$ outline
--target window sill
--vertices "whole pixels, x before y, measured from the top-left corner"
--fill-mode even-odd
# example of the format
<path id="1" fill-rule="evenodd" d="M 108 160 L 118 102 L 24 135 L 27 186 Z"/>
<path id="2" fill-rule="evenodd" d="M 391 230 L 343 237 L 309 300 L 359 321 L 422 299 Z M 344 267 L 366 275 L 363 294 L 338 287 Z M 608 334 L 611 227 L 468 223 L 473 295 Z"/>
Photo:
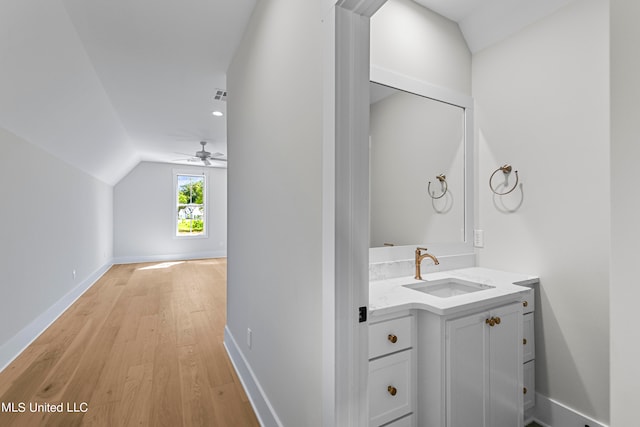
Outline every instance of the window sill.
<path id="1" fill-rule="evenodd" d="M 208 238 L 208 234 L 204 233 L 206 234 L 188 235 L 174 235 L 174 239 L 176 239 L 180 240 L 185 239 L 189 240 L 192 239 L 204 239 Z"/>

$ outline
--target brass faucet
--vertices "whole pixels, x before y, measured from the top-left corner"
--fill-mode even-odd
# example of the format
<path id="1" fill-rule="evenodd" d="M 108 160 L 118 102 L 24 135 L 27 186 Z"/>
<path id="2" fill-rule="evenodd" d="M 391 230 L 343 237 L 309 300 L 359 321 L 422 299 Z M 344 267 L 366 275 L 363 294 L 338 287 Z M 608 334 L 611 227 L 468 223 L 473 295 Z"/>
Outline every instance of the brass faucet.
<path id="1" fill-rule="evenodd" d="M 438 259 L 434 256 L 425 252 L 429 249 L 425 248 L 418 247 L 415 251 L 415 267 L 416 271 L 415 275 L 415 279 L 422 280 L 421 274 L 421 270 L 420 268 L 422 260 L 427 257 L 432 259 L 435 265 L 438 265 L 439 263 Z M 425 250 L 424 254 L 420 253 Z"/>

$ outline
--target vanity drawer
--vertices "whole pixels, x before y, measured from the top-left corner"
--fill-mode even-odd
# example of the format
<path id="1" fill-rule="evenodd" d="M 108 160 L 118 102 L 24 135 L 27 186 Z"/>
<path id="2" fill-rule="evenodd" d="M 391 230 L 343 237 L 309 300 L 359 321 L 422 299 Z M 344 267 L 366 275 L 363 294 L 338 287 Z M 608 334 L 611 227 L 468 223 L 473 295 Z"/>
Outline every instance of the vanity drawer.
<path id="1" fill-rule="evenodd" d="M 384 425 L 384 427 L 413 427 L 415 426 L 414 419 L 414 414 L 409 415 L 402 418 L 392 422 Z"/>
<path id="2" fill-rule="evenodd" d="M 524 364 L 523 388 L 524 396 L 524 409 L 526 410 L 532 408 L 535 404 L 535 362 L 533 360 Z"/>
<path id="3" fill-rule="evenodd" d="M 534 321 L 534 313 L 528 313 L 523 316 L 523 362 L 529 362 L 535 358 L 535 344 Z"/>
<path id="4" fill-rule="evenodd" d="M 394 319 L 372 324 L 369 325 L 369 359 L 371 359 L 391 353 L 403 350 L 412 347 L 412 342 L 413 324 L 414 320 L 413 316 L 409 315 L 404 317 Z"/>
<path id="5" fill-rule="evenodd" d="M 379 426 L 413 412 L 412 403 L 414 399 L 414 392 L 413 376 L 411 375 L 412 367 L 413 350 L 410 349 L 374 360 L 369 362 L 369 404 L 370 426 Z"/>
<path id="6" fill-rule="evenodd" d="M 535 293 L 534 289 L 530 289 L 527 293 L 523 295 L 521 299 L 523 306 L 523 313 L 529 313 L 534 311 L 535 307 Z"/>

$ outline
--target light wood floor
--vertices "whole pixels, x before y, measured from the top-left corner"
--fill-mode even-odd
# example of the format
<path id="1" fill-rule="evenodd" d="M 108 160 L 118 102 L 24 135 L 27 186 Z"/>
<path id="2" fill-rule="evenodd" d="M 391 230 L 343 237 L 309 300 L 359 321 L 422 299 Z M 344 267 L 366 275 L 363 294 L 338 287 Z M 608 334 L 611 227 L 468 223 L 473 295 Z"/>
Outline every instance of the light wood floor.
<path id="1" fill-rule="evenodd" d="M 258 422 L 223 347 L 223 332 L 226 316 L 226 259 L 211 259 L 185 262 L 117 265 L 110 270 L 8 367 L 0 375 L 0 400 L 3 404 L 14 403 L 17 411 L 21 401 L 25 404 L 25 412 L 0 412 L 0 426 L 169 426 L 259 426 Z M 65 404 L 63 413 L 30 412 L 30 404 L 46 403 Z M 67 403 L 78 410 L 88 408 L 87 412 L 67 412 Z"/>

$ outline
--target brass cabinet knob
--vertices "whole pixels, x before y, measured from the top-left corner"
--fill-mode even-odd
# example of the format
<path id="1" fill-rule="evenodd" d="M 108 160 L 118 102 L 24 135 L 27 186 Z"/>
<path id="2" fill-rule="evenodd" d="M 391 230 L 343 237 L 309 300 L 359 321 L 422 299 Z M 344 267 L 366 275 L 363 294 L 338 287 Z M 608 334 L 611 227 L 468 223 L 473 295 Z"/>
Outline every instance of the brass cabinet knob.
<path id="1" fill-rule="evenodd" d="M 523 338 L 523 345 L 526 345 L 527 343 L 527 339 L 525 338 Z"/>
<path id="2" fill-rule="evenodd" d="M 528 301 L 524 301 L 523 303 L 523 307 L 528 307 Z"/>
<path id="3" fill-rule="evenodd" d="M 391 343 L 395 344 L 396 343 L 398 339 L 396 335 L 392 334 L 390 334 L 388 335 L 388 339 Z"/>
<path id="4" fill-rule="evenodd" d="M 389 385 L 387 390 L 391 396 L 395 396 L 397 393 L 397 389 L 394 387 L 390 385 Z"/>
<path id="5" fill-rule="evenodd" d="M 495 324 L 498 325 L 501 323 L 501 319 L 498 317 L 497 317 L 493 320 L 495 320 Z"/>
<path id="6" fill-rule="evenodd" d="M 495 320 L 492 316 L 492 318 L 488 319 L 485 320 L 485 323 L 492 327 L 495 326 L 496 322 L 495 324 Z"/>
<path id="7" fill-rule="evenodd" d="M 525 386 L 523 389 L 523 394 L 526 394 L 527 393 L 527 389 Z"/>

